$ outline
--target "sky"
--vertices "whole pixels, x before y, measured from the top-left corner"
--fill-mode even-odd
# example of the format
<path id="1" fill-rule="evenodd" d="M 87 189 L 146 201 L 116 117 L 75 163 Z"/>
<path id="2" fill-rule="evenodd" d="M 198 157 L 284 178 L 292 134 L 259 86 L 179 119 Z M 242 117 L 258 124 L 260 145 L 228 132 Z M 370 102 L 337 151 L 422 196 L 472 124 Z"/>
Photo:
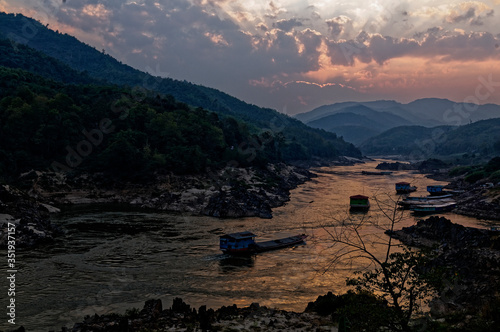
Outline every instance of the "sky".
<path id="1" fill-rule="evenodd" d="M 322 105 L 345 101 L 394 100 L 405 103 L 421 98 L 446 98 L 457 102 L 500 103 L 500 0 L 466 1 L 421 0 L 417 1 L 394 1 L 256 0 L 252 1 L 232 0 L 0 0 L 0 11 L 23 14 L 35 18 L 55 30 L 67 33 L 133 67 L 154 75 L 189 81 L 221 90 L 252 104 L 272 108 L 290 115 L 308 111 Z"/>

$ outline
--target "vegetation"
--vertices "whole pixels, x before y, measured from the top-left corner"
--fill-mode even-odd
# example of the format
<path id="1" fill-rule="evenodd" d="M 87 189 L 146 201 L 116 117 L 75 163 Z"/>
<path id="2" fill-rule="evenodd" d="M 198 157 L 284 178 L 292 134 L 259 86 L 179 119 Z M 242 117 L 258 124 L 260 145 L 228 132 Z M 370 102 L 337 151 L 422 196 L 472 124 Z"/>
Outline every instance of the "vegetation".
<path id="1" fill-rule="evenodd" d="M 475 156 L 489 156 L 490 158 L 498 153 L 500 145 L 500 118 L 483 120 L 459 127 L 443 126 L 429 128 L 418 126 L 406 126 L 393 128 L 371 139 L 360 146 L 360 148 L 366 155 L 378 155 L 399 154 L 407 156 L 413 159 L 422 159 L 434 156 L 441 156 L 439 157 L 462 155 L 464 160 L 470 155 Z"/>
<path id="2" fill-rule="evenodd" d="M 410 331 L 410 322 L 414 315 L 419 312 L 421 305 L 435 292 L 435 284 L 432 277 L 433 271 L 428 271 L 424 274 L 422 269 L 427 263 L 429 256 L 421 251 L 415 251 L 395 244 L 390 236 L 385 236 L 384 232 L 392 233 L 397 225 L 403 220 L 403 212 L 397 209 L 398 205 L 390 197 L 388 202 L 376 199 L 377 206 L 383 213 L 385 217 L 383 221 L 377 220 L 372 220 L 364 215 L 359 218 L 354 217 L 340 220 L 330 229 L 325 228 L 331 238 L 334 250 L 331 261 L 332 266 L 346 261 L 350 263 L 353 259 L 364 261 L 369 269 L 363 272 L 357 272 L 358 276 L 347 280 L 348 285 L 355 286 L 358 294 L 371 294 L 378 299 L 377 303 L 387 305 L 378 307 L 372 313 L 368 312 L 364 313 L 363 320 L 370 320 L 377 323 L 366 331 L 379 331 L 381 327 L 394 331 Z M 384 256 L 378 255 L 373 245 L 383 246 Z M 350 321 L 357 319 L 351 312 Z M 345 315 L 350 312 L 344 311 Z"/>
<path id="3" fill-rule="evenodd" d="M 464 176 L 465 181 L 470 183 L 474 183 L 480 181 L 496 183 L 500 182 L 500 157 L 497 156 L 491 159 L 485 164 L 481 165 L 469 166 L 461 166 L 453 168 L 449 173 L 449 176 L 455 177 L 456 176 Z"/>
<path id="4" fill-rule="evenodd" d="M 239 166 L 254 165 L 263 165 L 269 162 L 282 160 L 282 153 L 291 147 L 274 133 L 252 134 L 248 126 L 230 117 L 219 118 L 217 114 L 198 108 L 194 109 L 183 103 L 177 102 L 174 98 L 121 87 L 89 85 L 69 85 L 49 80 L 22 70 L 0 67 L 0 169 L 4 175 L 13 177 L 31 169 L 44 169 L 48 167 L 59 170 L 102 172 L 117 177 L 126 177 L 130 179 L 140 179 L 155 171 L 172 171 L 178 173 L 202 172 L 206 167 L 216 167 L 229 162 Z"/>
<path id="5" fill-rule="evenodd" d="M 437 142 L 440 142 L 453 127 L 447 126 L 442 126 L 431 128 L 420 126 L 400 126 L 388 130 L 360 145 L 360 149 L 367 155 L 390 155 L 399 154 L 412 157 L 417 160 L 424 159 L 432 155 L 436 147 Z"/>
<path id="6" fill-rule="evenodd" d="M 299 121 L 276 111 L 251 105 L 217 90 L 183 81 L 151 76 L 121 63 L 112 57 L 81 42 L 71 36 L 53 31 L 35 20 L 19 15 L 0 13 L 0 32 L 10 40 L 0 48 L 1 59 L 15 53 L 12 61 L 0 61 L 5 66 L 12 68 L 21 68 L 50 79 L 67 83 L 87 84 L 96 82 L 100 85 L 115 84 L 120 86 L 135 87 L 162 95 L 170 95 L 180 102 L 217 113 L 222 118 L 231 117 L 248 125 L 248 129 L 251 133 L 260 137 L 265 141 L 269 138 L 265 132 L 270 133 L 272 137 L 277 139 L 276 145 L 279 145 L 281 156 L 284 160 L 299 159 L 309 159 L 313 157 L 334 158 L 342 155 L 361 157 L 360 151 L 351 144 L 346 142 L 333 133 L 311 128 Z M 250 145 L 247 150 L 260 150 L 263 145 L 257 141 L 248 141 Z M 31 38 L 25 38 L 23 31 L 28 28 L 33 32 Z M 47 58 L 53 59 L 47 62 Z"/>

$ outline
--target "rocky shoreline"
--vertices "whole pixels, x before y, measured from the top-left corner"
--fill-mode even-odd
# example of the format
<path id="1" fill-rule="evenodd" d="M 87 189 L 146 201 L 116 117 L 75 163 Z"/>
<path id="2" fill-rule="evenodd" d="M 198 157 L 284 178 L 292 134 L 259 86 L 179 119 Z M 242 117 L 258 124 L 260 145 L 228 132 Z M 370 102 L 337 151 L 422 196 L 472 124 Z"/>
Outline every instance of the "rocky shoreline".
<path id="1" fill-rule="evenodd" d="M 44 243 L 52 241 L 54 237 L 62 233 L 58 228 L 51 224 L 50 219 L 50 213 L 55 213 L 60 210 L 50 205 L 41 203 L 19 190 L 7 185 L 0 185 L 0 248 L 7 248 L 9 237 L 8 228 L 14 225 L 15 231 L 13 235 L 15 239 L 15 249 L 32 247 Z"/>
<path id="2" fill-rule="evenodd" d="M 196 215 L 205 215 L 217 217 L 251 217 L 272 218 L 272 208 L 283 205 L 289 198 L 289 191 L 312 178 L 314 174 L 305 169 L 280 163 L 282 164 L 270 164 L 265 168 L 237 168 L 227 167 L 223 169 L 214 170 L 202 175 L 155 175 L 152 180 L 142 184 L 121 182 L 105 178 L 100 174 L 84 174 L 74 177 L 61 173 L 32 171 L 21 176 L 20 181 L 30 196 L 52 205 L 58 206 L 111 203 L 127 204 L 143 208 L 172 212 L 189 213 Z"/>
<path id="3" fill-rule="evenodd" d="M 435 318 L 445 318 L 455 316 L 469 316 L 473 318 L 483 318 L 487 321 L 493 319 L 498 323 L 499 318 L 496 312 L 500 299 L 498 292 L 500 284 L 500 233 L 495 231 L 466 227 L 456 224 L 445 218 L 436 216 L 420 221 L 415 225 L 388 234 L 406 245 L 415 247 L 432 249 L 436 256 L 430 261 L 430 266 L 438 267 L 444 272 L 440 294 L 430 303 L 431 315 Z"/>
<path id="4" fill-rule="evenodd" d="M 479 219 L 495 221 L 500 221 L 500 185 L 487 186 L 485 183 L 471 184 L 466 183 L 463 179 L 458 178 L 456 179 L 451 179 L 451 181 L 447 188 L 455 190 L 463 191 L 463 193 L 455 195 L 457 205 L 454 211 L 455 213 L 472 217 Z"/>
<path id="5" fill-rule="evenodd" d="M 235 305 L 222 307 L 216 310 L 206 308 L 206 306 L 202 306 L 197 310 L 184 302 L 179 298 L 175 298 L 171 307 L 163 310 L 162 300 L 154 299 L 146 301 L 142 310 L 136 309 L 128 310 L 124 315 L 116 314 L 86 316 L 82 322 L 77 323 L 71 328 L 62 328 L 61 332 L 85 332 L 89 331 L 98 332 L 102 331 L 111 332 L 159 331 L 222 331 L 229 332 L 236 331 L 240 332 L 261 331 L 319 331 L 337 331 L 331 319 L 311 312 L 298 313 L 264 307 L 256 303 L 244 308 L 239 308 Z"/>
<path id="6" fill-rule="evenodd" d="M 123 183 L 104 178 L 101 174 L 84 174 L 73 177 L 64 173 L 33 171 L 23 174 L 17 183 L 22 190 L 6 185 L 0 187 L 0 247 L 5 247 L 7 243 L 7 226 L 9 222 L 17 225 L 16 247 L 32 247 L 51 240 L 60 233 L 50 222 L 50 213 L 56 213 L 60 210 L 54 206 L 61 207 L 75 205 L 112 203 L 113 204 L 125 204 L 141 208 L 162 211 L 185 213 L 223 218 L 258 217 L 272 219 L 272 209 L 287 203 L 291 190 L 316 176 L 305 168 L 280 163 L 270 164 L 265 168 L 237 168 L 227 167 L 223 169 L 213 170 L 203 175 L 156 175 L 152 181 L 143 184 Z"/>
<path id="7" fill-rule="evenodd" d="M 418 163 L 386 162 L 380 163 L 376 168 L 382 170 L 398 171 L 403 170 L 413 170 L 418 171 L 424 174 L 429 178 L 439 181 L 445 181 L 450 183 L 444 189 L 452 190 L 457 193 L 454 198 L 458 204 L 453 212 L 459 214 L 484 220 L 495 221 L 500 221 L 500 183 L 490 183 L 486 180 L 480 181 L 476 183 L 468 183 L 464 180 L 464 176 L 453 177 L 447 176 L 451 166 L 437 160 L 431 160 Z"/>

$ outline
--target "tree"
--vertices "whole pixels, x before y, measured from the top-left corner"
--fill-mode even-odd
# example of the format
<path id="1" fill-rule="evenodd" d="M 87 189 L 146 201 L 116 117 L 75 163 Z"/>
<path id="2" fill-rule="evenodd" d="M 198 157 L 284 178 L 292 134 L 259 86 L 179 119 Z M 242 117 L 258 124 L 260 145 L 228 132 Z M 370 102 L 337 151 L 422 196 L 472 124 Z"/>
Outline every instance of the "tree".
<path id="1" fill-rule="evenodd" d="M 401 223 L 405 217 L 404 211 L 398 209 L 398 200 L 394 201 L 388 194 L 388 200 L 384 201 L 375 196 L 376 206 L 382 213 L 383 218 L 372 218 L 364 214 L 360 215 L 352 214 L 348 217 L 340 220 L 336 220 L 332 227 L 325 228 L 332 240 L 333 254 L 328 269 L 344 261 L 352 264 L 354 260 L 362 260 L 366 265 L 366 270 L 356 272 L 357 277 L 347 279 L 347 284 L 356 287 L 358 291 L 369 291 L 388 303 L 385 317 L 380 323 L 392 331 L 409 331 L 409 323 L 413 315 L 418 312 L 423 302 L 430 297 L 434 290 L 432 286 L 427 283 L 421 269 L 426 263 L 428 256 L 420 251 L 415 251 L 394 242 L 391 237 L 386 235 L 392 233 L 397 225 Z M 380 248 L 384 249 L 382 254 Z M 379 326 L 374 330 L 379 330 Z"/>

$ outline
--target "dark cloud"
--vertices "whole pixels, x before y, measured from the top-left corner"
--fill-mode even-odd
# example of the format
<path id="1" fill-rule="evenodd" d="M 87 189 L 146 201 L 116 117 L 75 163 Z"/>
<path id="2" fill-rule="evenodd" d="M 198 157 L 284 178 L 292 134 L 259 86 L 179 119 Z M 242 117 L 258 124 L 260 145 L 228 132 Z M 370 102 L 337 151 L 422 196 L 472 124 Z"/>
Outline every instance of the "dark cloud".
<path id="1" fill-rule="evenodd" d="M 471 60 L 484 60 L 498 56 L 495 46 L 499 43 L 499 39 L 489 33 L 479 33 L 444 35 L 440 36 L 438 34 L 442 29 L 437 27 L 429 29 L 427 33 L 419 36 L 424 35 L 422 43 L 414 39 L 400 38 L 396 38 L 375 34 L 366 39 L 366 35 L 360 36 L 358 40 L 342 41 L 338 42 L 332 41 L 327 42 L 328 50 L 328 55 L 332 58 L 332 63 L 337 65 L 352 66 L 355 60 L 365 63 L 370 63 L 372 60 L 381 65 L 391 59 L 407 56 L 413 56 L 425 58 L 442 57 L 442 61 L 460 60 L 464 61 Z"/>
<path id="2" fill-rule="evenodd" d="M 330 33 L 333 37 L 337 37 L 344 32 L 344 27 L 349 24 L 351 24 L 351 19 L 345 16 L 339 16 L 325 21 L 328 27 Z"/>
<path id="3" fill-rule="evenodd" d="M 277 22 L 273 23 L 273 27 L 286 31 L 290 31 L 291 30 L 295 27 L 298 27 L 303 26 L 303 23 L 299 20 L 295 18 L 291 18 L 293 19 L 286 19 L 278 20 Z"/>
<path id="4" fill-rule="evenodd" d="M 131 2 L 120 0 L 71 0 L 52 12 L 59 22 L 85 32 L 82 36 L 89 38 L 98 49 L 104 47 L 108 53 L 125 63 L 160 76 L 168 76 L 214 87 L 245 99 L 250 96 L 255 104 L 265 89 L 272 88 L 262 100 L 265 105 L 272 105 L 281 110 L 275 98 L 282 100 L 287 98 L 297 106 L 301 103 L 313 104 L 313 99 L 323 103 L 325 91 L 335 92 L 339 98 L 347 91 L 342 85 L 320 86 L 304 82 L 304 74 L 320 70 L 320 57 L 325 50 L 332 63 L 338 66 L 352 66 L 362 62 L 362 69 L 371 73 L 382 72 L 391 66 L 380 68 L 394 58 L 409 56 L 443 61 L 454 60 L 484 60 L 499 56 L 500 36 L 482 32 L 463 32 L 468 25 L 472 31 L 491 25 L 495 12 L 474 2 L 454 7 L 454 11 L 442 13 L 430 23 L 421 24 L 410 3 L 402 2 L 381 12 L 376 11 L 370 16 L 345 16 L 339 14 L 352 12 L 340 10 L 326 12 L 318 7 L 304 5 L 303 12 L 295 16 L 277 1 L 268 1 L 262 13 L 255 13 L 235 0 L 138 0 Z M 353 81 L 357 78 L 345 77 L 339 69 L 339 76 L 331 78 L 332 82 Z M 225 12 L 221 5 L 232 9 L 231 13 Z M 422 30 L 415 34 L 413 24 Z M 348 88 L 353 97 L 357 91 Z M 94 42 L 102 39 L 102 46 Z M 321 66 L 326 61 L 321 57 Z"/>
<path id="5" fill-rule="evenodd" d="M 451 23 L 457 23 L 470 20 L 470 19 L 475 17 L 476 15 L 476 9 L 473 7 L 471 7 L 464 13 L 460 15 L 454 14 L 453 14 L 448 17 L 448 21 Z"/>

